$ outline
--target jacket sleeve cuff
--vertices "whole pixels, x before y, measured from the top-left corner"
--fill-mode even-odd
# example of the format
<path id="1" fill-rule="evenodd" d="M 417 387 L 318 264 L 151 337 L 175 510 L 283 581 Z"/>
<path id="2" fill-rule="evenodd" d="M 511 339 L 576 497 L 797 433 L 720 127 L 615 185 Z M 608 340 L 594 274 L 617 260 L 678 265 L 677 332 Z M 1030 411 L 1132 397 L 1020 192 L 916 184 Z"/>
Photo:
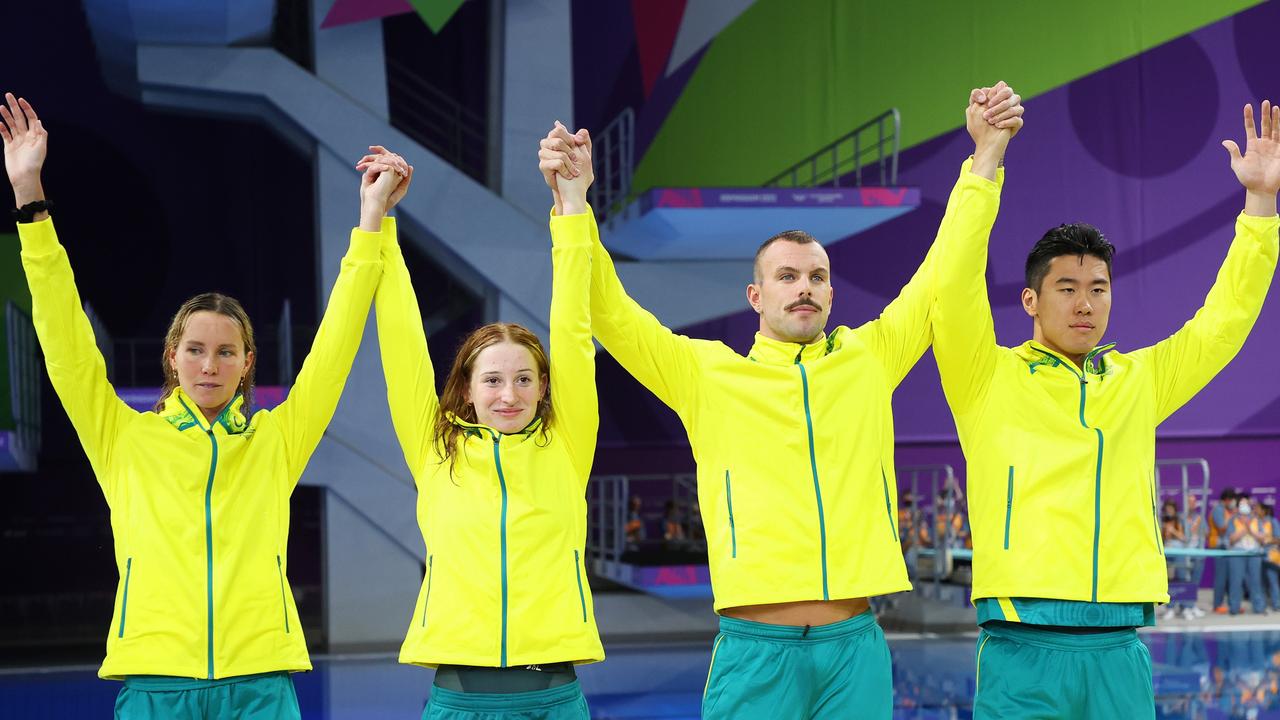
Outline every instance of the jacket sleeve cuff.
<path id="1" fill-rule="evenodd" d="M 555 215 L 553 210 L 550 217 L 550 227 L 552 236 L 553 246 L 559 248 L 569 248 L 580 247 L 587 248 L 592 246 L 592 229 L 595 223 L 593 209 L 588 205 L 584 213 L 564 216 Z"/>
<path id="2" fill-rule="evenodd" d="M 383 244 L 389 239 L 393 244 L 396 240 L 396 228 L 395 219 L 391 217 L 383 217 L 380 232 L 375 233 L 362 230 L 358 227 L 353 229 L 351 235 L 350 246 L 346 257 L 354 261 L 375 262 L 379 260 Z"/>
<path id="3" fill-rule="evenodd" d="M 58 241 L 54 227 L 52 218 L 48 217 L 41 221 L 29 223 L 18 223 L 17 227 L 22 251 L 30 256 L 46 255 L 54 252 L 58 246 Z"/>
<path id="4" fill-rule="evenodd" d="M 998 191 L 1002 188 L 1005 177 L 1005 169 L 1003 166 L 997 167 L 994 181 L 977 175 L 972 172 L 973 157 L 971 156 L 962 163 L 961 174 L 962 182 L 993 188 Z"/>

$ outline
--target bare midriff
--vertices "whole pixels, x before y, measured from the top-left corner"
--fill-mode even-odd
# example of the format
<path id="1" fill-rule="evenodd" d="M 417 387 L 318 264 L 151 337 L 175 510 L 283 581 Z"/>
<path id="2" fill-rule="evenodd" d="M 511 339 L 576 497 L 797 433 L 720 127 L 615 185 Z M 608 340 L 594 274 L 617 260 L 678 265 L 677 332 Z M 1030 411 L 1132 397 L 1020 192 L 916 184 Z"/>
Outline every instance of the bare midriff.
<path id="1" fill-rule="evenodd" d="M 802 626 L 815 626 L 826 625 L 847 620 L 866 611 L 870 607 L 867 598 L 849 598 L 829 601 L 817 600 L 741 606 L 721 609 L 720 614 L 727 617 L 773 625 Z"/>

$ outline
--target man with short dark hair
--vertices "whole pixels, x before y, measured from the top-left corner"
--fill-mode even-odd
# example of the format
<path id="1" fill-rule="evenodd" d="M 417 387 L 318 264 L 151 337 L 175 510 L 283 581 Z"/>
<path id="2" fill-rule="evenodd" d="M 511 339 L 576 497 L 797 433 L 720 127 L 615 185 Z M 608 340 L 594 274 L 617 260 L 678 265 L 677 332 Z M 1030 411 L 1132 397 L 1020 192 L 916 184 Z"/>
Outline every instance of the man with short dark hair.
<path id="1" fill-rule="evenodd" d="M 890 651 L 866 598 L 910 589 L 896 527 L 892 393 L 929 344 L 933 272 L 930 258 L 879 316 L 858 327 L 824 332 L 832 301 L 831 264 L 823 247 L 804 232 L 781 233 L 762 246 L 745 296 L 761 320 L 750 355 L 744 358 L 722 343 L 677 336 L 626 295 L 588 209 L 557 195 L 557 210 L 551 221 L 553 235 L 588 232 L 594 241 L 591 330 L 615 359 L 681 417 L 698 465 L 698 494 L 707 540 L 715 609 L 721 617 L 702 706 L 703 718 L 764 719 L 891 718 L 893 709 Z M 998 195 L 995 156 L 991 156 L 986 180 L 963 168 L 930 256 L 968 226 L 974 208 Z M 542 143 L 543 168 L 560 166 L 546 180 L 558 193 L 556 175 L 591 172 L 589 167 L 576 167 L 573 150 L 588 139 L 557 126 Z M 1002 84 L 979 93 L 987 122 L 1017 129 L 1022 112 L 1018 96 Z"/>
<path id="2" fill-rule="evenodd" d="M 981 627 L 974 718 L 1155 718 L 1150 657 L 1135 628 L 1154 624 L 1154 604 L 1169 601 L 1154 474 L 1156 427 L 1203 388 L 1238 352 L 1259 314 L 1278 261 L 1276 194 L 1280 184 L 1280 111 L 1263 102 L 1261 134 L 1255 133 L 1251 106 L 1245 108 L 1246 154 L 1228 140 L 1232 168 L 1246 191 L 1245 209 L 1237 219 L 1235 240 L 1202 309 L 1173 336 L 1152 346 L 1121 354 L 1100 341 L 1107 328 L 1112 299 L 1111 244 L 1090 225 L 1064 225 L 1047 232 L 1028 257 L 1022 305 L 1033 321 L 1033 339 L 1013 349 L 997 346 L 984 279 L 988 234 L 968 233 L 940 247 L 935 267 L 934 352 L 966 457 L 970 516 L 974 542 L 973 597 Z M 969 129 L 977 135 L 990 131 L 970 110 Z"/>

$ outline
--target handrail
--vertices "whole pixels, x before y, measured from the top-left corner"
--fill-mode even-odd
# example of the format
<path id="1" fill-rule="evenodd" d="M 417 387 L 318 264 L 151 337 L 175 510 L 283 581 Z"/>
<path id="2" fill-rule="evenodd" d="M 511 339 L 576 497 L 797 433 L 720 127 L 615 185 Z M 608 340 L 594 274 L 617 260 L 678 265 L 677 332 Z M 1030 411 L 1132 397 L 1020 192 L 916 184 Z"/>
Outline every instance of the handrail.
<path id="1" fill-rule="evenodd" d="M 393 58 L 387 57 L 387 86 L 396 91 L 393 97 L 392 122 L 397 128 L 459 169 L 476 179 L 483 180 L 486 171 L 485 156 L 487 149 L 486 119 L 463 105 L 450 95 L 420 76 L 411 68 Z"/>
<path id="2" fill-rule="evenodd" d="M 892 186 L 897 184 L 901 121 L 898 108 L 892 108 L 861 125 L 791 166 L 764 183 L 764 187 L 817 187 L 829 184 L 833 187 L 841 187 L 842 168 L 848 167 L 843 174 L 851 172 L 855 175 L 853 187 L 861 187 L 863 183 L 862 168 L 872 164 L 879 164 L 879 186 Z M 864 145 L 862 135 L 874 129 L 876 134 L 875 142 Z M 852 142 L 852 149 L 842 160 L 840 152 L 841 145 Z M 808 181 L 800 185 L 800 171 L 808 167 Z M 862 162 L 863 155 L 874 153 L 875 157 L 866 163 Z M 819 170 L 819 160 L 828 157 L 831 161 Z M 886 126 L 891 123 L 891 133 L 886 137 Z M 885 145 L 891 143 L 891 151 L 886 154 Z M 789 184 L 783 185 L 783 179 L 789 179 Z M 889 168 L 886 173 L 886 160 Z"/>
<path id="3" fill-rule="evenodd" d="M 635 138 L 635 112 L 628 106 L 592 139 L 593 161 L 595 169 L 595 180 L 589 190 L 589 199 L 599 221 L 620 210 L 629 198 L 634 170 Z"/>

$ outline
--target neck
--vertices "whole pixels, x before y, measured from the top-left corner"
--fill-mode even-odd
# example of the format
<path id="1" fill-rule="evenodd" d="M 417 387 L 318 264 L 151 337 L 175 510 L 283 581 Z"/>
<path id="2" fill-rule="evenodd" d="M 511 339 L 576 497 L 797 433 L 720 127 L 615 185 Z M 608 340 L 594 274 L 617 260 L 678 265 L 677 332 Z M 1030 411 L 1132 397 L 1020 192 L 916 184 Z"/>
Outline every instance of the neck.
<path id="1" fill-rule="evenodd" d="M 783 336 L 775 332 L 762 322 L 759 328 L 759 332 L 762 336 L 775 341 L 784 343 L 806 345 L 811 343 L 821 336 L 823 331 L 820 329 L 813 335 L 807 338 L 800 338 L 787 336 Z"/>
<path id="2" fill-rule="evenodd" d="M 1083 370 L 1084 359 L 1088 353 L 1072 353 L 1062 349 L 1046 339 L 1037 322 L 1033 334 L 1033 341 L 1056 354 L 1069 361 L 1079 369 Z"/>

